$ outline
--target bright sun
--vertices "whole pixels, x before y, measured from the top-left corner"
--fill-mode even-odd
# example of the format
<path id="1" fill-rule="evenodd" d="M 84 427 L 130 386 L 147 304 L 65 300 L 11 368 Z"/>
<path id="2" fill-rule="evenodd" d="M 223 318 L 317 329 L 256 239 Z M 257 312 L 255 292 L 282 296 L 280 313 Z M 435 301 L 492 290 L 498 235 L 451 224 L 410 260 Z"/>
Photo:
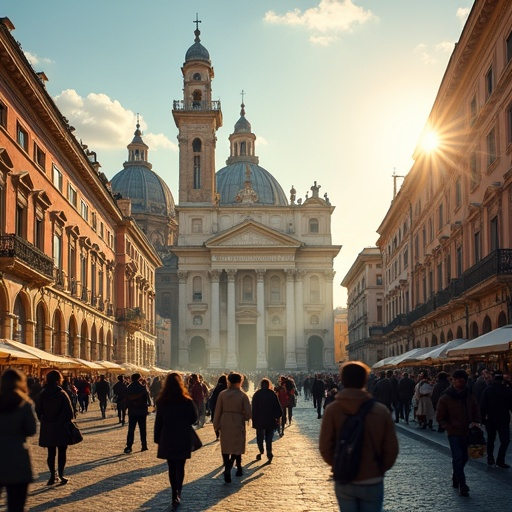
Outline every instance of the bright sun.
<path id="1" fill-rule="evenodd" d="M 425 152 L 431 152 L 437 148 L 439 144 L 439 139 L 437 134 L 433 131 L 429 131 L 423 136 L 422 140 L 422 144 L 421 144 Z"/>

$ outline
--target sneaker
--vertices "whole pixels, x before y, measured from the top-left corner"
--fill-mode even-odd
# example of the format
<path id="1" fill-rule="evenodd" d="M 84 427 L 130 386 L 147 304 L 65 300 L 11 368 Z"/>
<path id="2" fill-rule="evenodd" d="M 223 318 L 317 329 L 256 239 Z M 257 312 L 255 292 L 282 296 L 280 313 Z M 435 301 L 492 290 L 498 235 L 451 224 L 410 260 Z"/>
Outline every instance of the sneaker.
<path id="1" fill-rule="evenodd" d="M 124 449 L 124 453 L 127 454 L 131 453 L 132 451 L 131 447 L 128 447 L 128 446 Z"/>
<path id="2" fill-rule="evenodd" d="M 504 469 L 510 469 L 511 466 L 503 462 L 504 463 L 496 463 L 496 467 L 498 467 Z"/>
<path id="3" fill-rule="evenodd" d="M 469 487 L 465 484 L 460 484 L 459 487 L 459 495 L 462 496 L 466 497 L 469 496 Z"/>

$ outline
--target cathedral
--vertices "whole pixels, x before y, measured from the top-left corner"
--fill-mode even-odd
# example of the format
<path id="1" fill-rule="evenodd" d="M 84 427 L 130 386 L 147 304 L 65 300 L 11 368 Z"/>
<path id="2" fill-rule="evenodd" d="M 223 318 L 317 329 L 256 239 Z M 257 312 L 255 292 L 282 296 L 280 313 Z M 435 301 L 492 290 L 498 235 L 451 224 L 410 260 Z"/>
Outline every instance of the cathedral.
<path id="1" fill-rule="evenodd" d="M 183 67 L 183 99 L 174 100 L 172 114 L 178 130 L 179 154 L 179 191 L 176 205 L 169 189 L 151 168 L 148 159 L 148 147 L 144 144 L 138 125 L 133 142 L 128 146 L 129 156 L 123 170 L 112 179 L 112 191 L 132 200 L 132 214 L 157 250 L 164 263 L 156 277 L 157 314 L 171 322 L 170 367 L 189 370 L 330 370 L 334 369 L 333 262 L 341 247 L 332 244 L 331 217 L 334 210 L 326 192 L 321 198 L 319 185 L 315 180 L 307 197 L 297 199 L 293 184 L 288 197 L 272 174 L 260 166 L 255 146 L 256 139 L 242 103 L 239 118 L 229 139 L 230 154 L 225 167 L 215 171 L 216 132 L 223 124 L 221 101 L 211 100 L 214 71 L 208 50 L 200 42 L 200 31 L 196 27 L 194 44 L 187 50 Z"/>

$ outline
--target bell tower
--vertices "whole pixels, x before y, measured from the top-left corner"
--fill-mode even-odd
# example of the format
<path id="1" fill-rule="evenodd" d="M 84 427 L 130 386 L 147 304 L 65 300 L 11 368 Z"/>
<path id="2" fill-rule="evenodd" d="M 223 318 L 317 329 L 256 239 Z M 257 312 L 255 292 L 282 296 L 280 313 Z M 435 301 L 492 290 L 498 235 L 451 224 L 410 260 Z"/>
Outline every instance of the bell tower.
<path id="1" fill-rule="evenodd" d="M 178 136 L 179 150 L 179 205 L 213 205 L 217 204 L 215 164 L 216 131 L 222 126 L 222 115 L 220 101 L 211 101 L 211 83 L 214 77 L 214 71 L 208 51 L 200 42 L 199 21 L 196 14 L 196 24 L 194 44 L 188 49 L 182 69 L 183 79 L 183 100 L 174 100 L 172 114 L 179 132 Z"/>

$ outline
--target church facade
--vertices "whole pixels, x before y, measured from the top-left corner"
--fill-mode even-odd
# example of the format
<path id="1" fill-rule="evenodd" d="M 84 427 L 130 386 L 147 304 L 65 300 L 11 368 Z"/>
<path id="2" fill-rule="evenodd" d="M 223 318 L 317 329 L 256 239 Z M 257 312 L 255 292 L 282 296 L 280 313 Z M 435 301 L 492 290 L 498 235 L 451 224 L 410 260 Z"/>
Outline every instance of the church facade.
<path id="1" fill-rule="evenodd" d="M 255 150 L 256 137 L 242 107 L 240 117 L 229 139 L 230 155 L 225 168 L 215 171 L 216 132 L 223 122 L 220 101 L 211 100 L 214 71 L 208 51 L 200 42 L 200 32 L 196 28 L 194 44 L 187 51 L 183 68 L 183 99 L 174 101 L 172 114 L 178 130 L 179 152 L 179 199 L 176 209 L 178 220 L 178 237 L 172 249 L 178 260 L 178 323 L 177 358 L 172 365 L 183 368 L 236 369 L 244 371 L 265 369 L 310 370 L 334 369 L 333 296 L 333 261 L 340 249 L 331 239 L 331 217 L 334 210 L 326 194 L 319 196 L 320 184 L 312 183 L 310 198 L 297 199 L 292 185 L 288 198 L 273 175 L 260 166 Z"/>

